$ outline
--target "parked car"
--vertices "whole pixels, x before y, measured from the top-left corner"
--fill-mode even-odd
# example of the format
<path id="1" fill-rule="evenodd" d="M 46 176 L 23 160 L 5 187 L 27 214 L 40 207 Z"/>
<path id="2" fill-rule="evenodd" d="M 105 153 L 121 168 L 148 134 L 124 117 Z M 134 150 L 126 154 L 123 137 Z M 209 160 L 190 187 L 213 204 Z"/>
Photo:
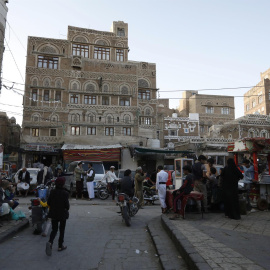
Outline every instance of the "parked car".
<path id="1" fill-rule="evenodd" d="M 74 161 L 70 163 L 67 169 L 64 174 L 64 175 L 66 179 L 65 185 L 66 189 L 70 191 L 70 194 L 71 196 L 75 194 L 76 190 L 76 184 L 74 171 L 80 161 L 75 161 Z M 84 171 L 87 171 L 89 169 L 88 166 L 89 163 L 92 163 L 93 168 L 95 172 L 94 187 L 95 187 L 98 181 L 101 181 L 105 174 L 105 170 L 104 167 L 103 162 L 95 161 L 81 161 L 83 163 L 82 167 Z M 86 185 L 86 177 L 84 177 L 84 188 L 85 192 L 87 190 Z"/>
<path id="2" fill-rule="evenodd" d="M 120 179 L 122 179 L 124 176 L 124 171 L 125 173 L 126 169 L 120 169 L 119 168 L 117 177 Z M 131 178 L 134 179 L 135 178 L 136 170 L 131 170 Z"/>
<path id="3" fill-rule="evenodd" d="M 31 191 L 36 188 L 37 184 L 37 177 L 38 173 L 40 170 L 40 168 L 27 168 L 27 170 L 30 174 L 30 191 Z M 19 169 L 16 173 L 14 177 L 14 182 L 17 183 L 18 183 L 18 178 L 19 172 L 23 169 Z"/>

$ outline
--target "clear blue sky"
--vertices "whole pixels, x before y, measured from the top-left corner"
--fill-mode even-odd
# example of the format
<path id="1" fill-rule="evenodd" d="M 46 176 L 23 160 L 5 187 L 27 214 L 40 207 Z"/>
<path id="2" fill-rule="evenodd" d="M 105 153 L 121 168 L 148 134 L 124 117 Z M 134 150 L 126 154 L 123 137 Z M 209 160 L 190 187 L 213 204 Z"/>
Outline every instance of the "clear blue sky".
<path id="1" fill-rule="evenodd" d="M 256 85 L 260 79 L 260 73 L 270 68 L 269 55 L 270 36 L 269 31 L 269 20 L 270 0 L 252 0 L 174 0 L 78 0 L 49 0 L 45 1 L 37 0 L 11 0 L 8 4 L 9 11 L 7 18 L 6 38 L 23 78 L 25 74 L 26 51 L 23 47 L 27 47 L 27 36 L 36 36 L 65 39 L 68 25 L 89 28 L 108 32 L 113 21 L 122 20 L 129 24 L 129 60 L 155 62 L 157 66 L 157 87 L 162 91 L 184 89 L 198 89 L 249 86 Z M 0 98 L 0 110 L 14 112 L 7 115 L 17 117 L 17 122 L 21 123 L 22 108 L 16 107 L 22 105 L 22 97 L 10 91 L 3 89 Z M 13 81 L 22 83 L 23 81 L 17 69 L 7 45 L 6 46 L 3 67 L 3 78 Z M 217 94 L 242 96 L 248 89 L 239 90 L 207 91 L 200 92 L 206 94 Z M 236 118 L 244 114 L 243 97 L 235 98 Z M 159 97 L 164 98 L 181 98 L 181 92 L 171 93 L 162 92 Z M 180 100 L 170 99 L 171 108 L 178 106 Z M 16 85 L 17 88 L 24 89 L 23 85 Z M 11 84 L 4 80 L 5 85 L 11 86 Z M 2 103 L 8 104 L 13 106 L 2 105 Z"/>

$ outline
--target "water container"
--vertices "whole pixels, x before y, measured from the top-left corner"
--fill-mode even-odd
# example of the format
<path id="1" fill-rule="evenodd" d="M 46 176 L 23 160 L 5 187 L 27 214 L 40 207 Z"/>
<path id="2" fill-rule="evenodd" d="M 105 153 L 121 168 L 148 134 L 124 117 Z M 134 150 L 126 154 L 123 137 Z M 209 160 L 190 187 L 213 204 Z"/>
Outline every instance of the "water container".
<path id="1" fill-rule="evenodd" d="M 150 145 L 149 143 L 150 147 L 155 148 L 160 148 L 160 140 L 156 139 L 151 139 L 150 141 Z"/>

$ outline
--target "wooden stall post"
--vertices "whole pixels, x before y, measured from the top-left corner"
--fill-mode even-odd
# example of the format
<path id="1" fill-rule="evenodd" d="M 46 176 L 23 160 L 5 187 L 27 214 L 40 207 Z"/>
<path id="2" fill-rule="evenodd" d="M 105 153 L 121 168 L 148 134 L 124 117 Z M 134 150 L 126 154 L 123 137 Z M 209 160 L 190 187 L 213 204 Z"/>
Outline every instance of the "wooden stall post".
<path id="1" fill-rule="evenodd" d="M 236 153 L 234 153 L 234 161 L 236 165 L 237 167 L 238 165 L 238 154 Z"/>
<path id="2" fill-rule="evenodd" d="M 254 177 L 255 181 L 258 181 L 258 165 L 257 156 L 257 152 L 253 152 L 253 157 L 254 171 Z"/>

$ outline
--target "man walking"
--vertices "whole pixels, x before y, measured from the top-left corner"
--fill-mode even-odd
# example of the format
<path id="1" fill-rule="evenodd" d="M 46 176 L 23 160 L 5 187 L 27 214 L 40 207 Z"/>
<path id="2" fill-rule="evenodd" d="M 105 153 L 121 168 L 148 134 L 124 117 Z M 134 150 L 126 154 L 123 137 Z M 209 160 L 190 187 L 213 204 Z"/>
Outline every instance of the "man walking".
<path id="1" fill-rule="evenodd" d="M 92 166 L 92 163 L 88 163 L 87 180 L 87 188 L 89 197 L 89 201 L 90 200 L 95 197 L 94 190 L 94 181 L 93 183 L 95 176 L 95 172 Z"/>
<path id="2" fill-rule="evenodd" d="M 136 171 L 135 180 L 135 195 L 139 200 L 139 206 L 142 210 L 143 208 L 144 203 L 143 192 L 143 182 L 145 178 L 146 174 L 145 172 L 143 175 L 142 167 L 138 167 Z"/>
<path id="3" fill-rule="evenodd" d="M 158 173 L 157 174 L 156 188 L 158 192 L 160 202 L 162 211 L 162 213 L 166 213 L 167 209 L 166 202 L 165 204 L 166 196 L 166 183 L 168 179 L 168 173 L 163 170 L 163 166 L 161 165 L 159 165 L 157 169 Z"/>
<path id="4" fill-rule="evenodd" d="M 85 170 L 84 172 L 82 166 L 82 162 L 80 161 L 75 169 L 75 173 L 76 187 L 76 199 L 81 199 L 83 198 L 82 194 L 83 190 L 84 177 L 86 174 Z"/>
<path id="5" fill-rule="evenodd" d="M 70 207 L 68 198 L 69 198 L 68 192 L 64 190 L 65 178 L 63 177 L 58 177 L 55 182 L 56 188 L 53 190 L 51 192 L 48 199 L 47 204 L 50 207 L 49 212 L 49 216 L 52 220 L 52 229 L 49 240 L 46 245 L 46 254 L 51 257 L 52 251 L 52 246 L 59 227 L 60 233 L 58 243 L 58 251 L 63 251 L 68 247 L 63 245 L 64 241 L 64 237 L 66 224 L 66 220 L 68 219 L 69 215 L 68 211 Z"/>

